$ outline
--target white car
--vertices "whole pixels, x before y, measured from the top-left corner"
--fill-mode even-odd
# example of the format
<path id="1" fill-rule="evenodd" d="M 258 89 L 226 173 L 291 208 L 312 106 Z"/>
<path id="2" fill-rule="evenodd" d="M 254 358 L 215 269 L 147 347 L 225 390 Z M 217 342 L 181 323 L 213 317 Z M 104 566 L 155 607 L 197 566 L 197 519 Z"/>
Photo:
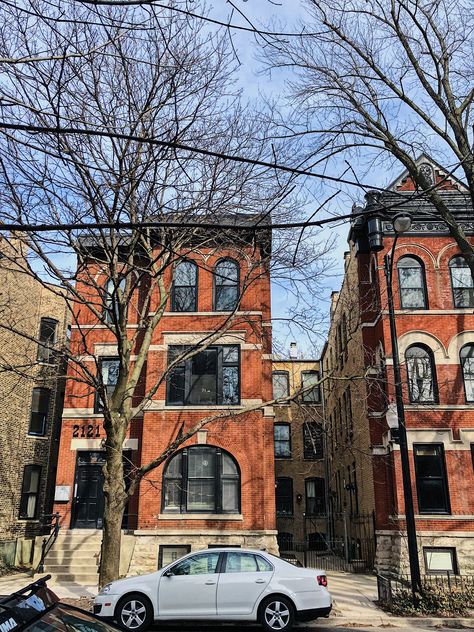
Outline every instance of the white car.
<path id="1" fill-rule="evenodd" d="M 324 571 L 300 568 L 264 551 L 225 548 L 193 552 L 154 573 L 115 581 L 105 586 L 94 600 L 94 613 L 100 617 L 113 620 L 126 632 L 142 632 L 154 622 L 176 620 L 258 621 L 269 632 L 290 630 L 295 620 L 310 620 L 329 615 L 332 607 L 332 601 Z"/>

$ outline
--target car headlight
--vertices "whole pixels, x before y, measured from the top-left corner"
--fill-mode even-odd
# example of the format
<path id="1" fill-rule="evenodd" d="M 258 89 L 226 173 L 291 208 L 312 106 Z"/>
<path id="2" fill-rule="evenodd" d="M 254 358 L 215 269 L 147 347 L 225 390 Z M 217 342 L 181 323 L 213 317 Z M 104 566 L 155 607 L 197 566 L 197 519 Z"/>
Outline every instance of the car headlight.
<path id="1" fill-rule="evenodd" d="M 111 592 L 112 583 L 108 583 L 100 590 L 99 594 L 107 594 Z"/>

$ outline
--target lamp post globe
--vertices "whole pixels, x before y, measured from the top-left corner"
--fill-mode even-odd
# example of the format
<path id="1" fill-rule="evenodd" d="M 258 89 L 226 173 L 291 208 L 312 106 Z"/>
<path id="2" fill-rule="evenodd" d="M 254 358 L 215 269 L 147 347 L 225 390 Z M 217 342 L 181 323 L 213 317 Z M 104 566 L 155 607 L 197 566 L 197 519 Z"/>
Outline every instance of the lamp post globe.
<path id="1" fill-rule="evenodd" d="M 406 232 L 411 228 L 412 222 L 412 215 L 405 213 L 399 213 L 394 216 L 393 221 L 393 227 L 395 231 L 398 235 L 402 234 Z"/>

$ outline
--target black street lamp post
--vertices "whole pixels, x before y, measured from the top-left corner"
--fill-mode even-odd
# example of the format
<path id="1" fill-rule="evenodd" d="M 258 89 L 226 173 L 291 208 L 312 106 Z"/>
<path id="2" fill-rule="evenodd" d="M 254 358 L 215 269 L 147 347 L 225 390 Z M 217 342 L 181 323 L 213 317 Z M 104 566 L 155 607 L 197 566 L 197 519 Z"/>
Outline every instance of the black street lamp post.
<path id="1" fill-rule="evenodd" d="M 418 595 L 422 590 L 416 533 L 410 466 L 401 378 L 399 351 L 398 345 L 394 310 L 392 282 L 393 278 L 393 257 L 397 240 L 399 235 L 410 229 L 412 219 L 410 215 L 404 214 L 397 214 L 392 221 L 396 236 L 390 253 L 384 256 L 384 271 L 386 279 L 390 328 L 395 385 L 396 405 L 399 429 L 399 440 L 402 472 L 405 508 L 405 513 L 412 592 L 415 603 Z"/>

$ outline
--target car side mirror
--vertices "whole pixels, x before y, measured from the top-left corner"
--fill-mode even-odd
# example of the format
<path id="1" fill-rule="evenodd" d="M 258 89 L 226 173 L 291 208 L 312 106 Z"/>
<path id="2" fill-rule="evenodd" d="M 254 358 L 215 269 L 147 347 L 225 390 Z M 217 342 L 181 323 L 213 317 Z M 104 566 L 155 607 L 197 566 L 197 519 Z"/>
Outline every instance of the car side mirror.
<path id="1" fill-rule="evenodd" d="M 174 574 L 170 571 L 172 570 L 168 570 L 162 575 L 169 578 Z"/>

